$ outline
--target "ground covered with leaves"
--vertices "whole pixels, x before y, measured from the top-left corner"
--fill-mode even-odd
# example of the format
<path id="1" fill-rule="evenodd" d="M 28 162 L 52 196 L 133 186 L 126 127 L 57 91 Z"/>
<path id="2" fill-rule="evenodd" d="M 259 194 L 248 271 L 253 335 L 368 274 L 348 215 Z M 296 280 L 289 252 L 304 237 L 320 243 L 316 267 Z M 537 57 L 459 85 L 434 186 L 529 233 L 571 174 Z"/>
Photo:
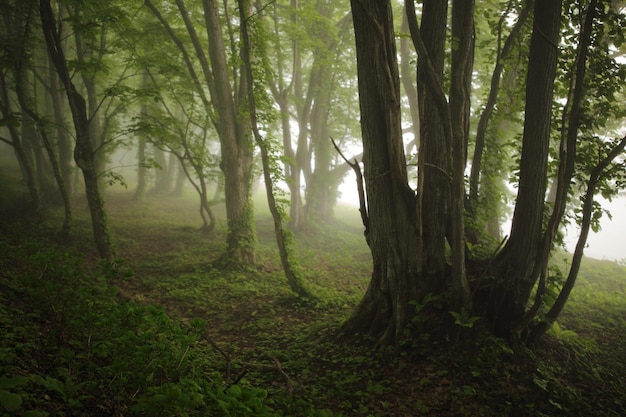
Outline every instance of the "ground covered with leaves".
<path id="1" fill-rule="evenodd" d="M 61 212 L 55 209 L 35 217 L 16 206 L 15 199 L 4 199 L 0 234 L 0 414 L 12 416 L 540 416 L 626 416 L 626 267 L 605 261 L 585 260 L 579 283 L 561 320 L 534 350 L 511 345 L 482 331 L 480 321 L 448 332 L 421 332 L 397 348 L 376 352 L 365 338 L 340 336 L 339 329 L 359 301 L 367 286 L 372 264 L 355 208 L 338 208 L 337 218 L 328 224 L 319 224 L 295 236 L 300 271 L 318 300 L 311 304 L 292 295 L 280 268 L 269 214 L 257 203 L 259 246 L 256 268 L 225 269 L 215 262 L 224 251 L 225 221 L 220 221 L 214 235 L 203 234 L 194 198 L 147 197 L 142 201 L 134 201 L 130 192 L 115 192 L 106 197 L 119 260 L 115 268 L 99 264 L 92 248 L 86 202 L 75 200 L 75 225 L 71 242 L 57 238 Z M 427 319 L 416 313 L 416 323 Z M 224 220 L 219 204 L 215 213 Z"/>

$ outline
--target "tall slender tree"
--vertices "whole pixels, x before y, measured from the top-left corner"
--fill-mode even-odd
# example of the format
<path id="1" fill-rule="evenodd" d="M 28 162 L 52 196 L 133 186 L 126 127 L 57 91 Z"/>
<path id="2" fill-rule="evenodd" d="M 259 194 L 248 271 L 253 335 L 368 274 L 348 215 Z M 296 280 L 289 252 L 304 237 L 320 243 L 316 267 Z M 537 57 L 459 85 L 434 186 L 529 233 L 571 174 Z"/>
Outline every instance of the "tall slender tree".
<path id="1" fill-rule="evenodd" d="M 202 0 L 202 11 L 206 32 L 206 37 L 209 41 L 208 56 L 202 45 L 199 35 L 183 0 L 177 0 L 176 4 L 195 53 L 194 57 L 198 60 L 203 82 L 201 81 L 185 44 L 152 2 L 148 0 L 144 3 L 162 24 L 183 55 L 186 66 L 203 101 L 210 116 L 220 139 L 222 160 L 220 166 L 224 174 L 225 184 L 225 195 L 228 229 L 227 244 L 228 248 L 224 260 L 236 265 L 253 265 L 255 261 L 256 235 L 253 219 L 253 205 L 251 197 L 251 191 L 253 160 L 253 146 L 249 119 L 240 114 L 242 100 L 247 94 L 247 81 L 241 75 L 241 66 L 232 67 L 228 61 L 219 4 L 214 0 Z M 205 85 L 209 92 L 208 96 L 204 93 Z"/>
<path id="2" fill-rule="evenodd" d="M 98 252 L 101 258 L 109 262 L 114 262 L 114 254 L 103 197 L 100 190 L 98 174 L 95 161 L 95 153 L 90 133 L 86 101 L 74 84 L 69 70 L 67 60 L 59 32 L 55 23 L 56 19 L 49 0 L 40 0 L 40 14 L 42 26 L 48 51 L 65 89 L 72 115 L 76 139 L 76 144 L 74 152 L 74 158 L 77 165 L 82 171 L 91 218 L 93 235 Z"/>

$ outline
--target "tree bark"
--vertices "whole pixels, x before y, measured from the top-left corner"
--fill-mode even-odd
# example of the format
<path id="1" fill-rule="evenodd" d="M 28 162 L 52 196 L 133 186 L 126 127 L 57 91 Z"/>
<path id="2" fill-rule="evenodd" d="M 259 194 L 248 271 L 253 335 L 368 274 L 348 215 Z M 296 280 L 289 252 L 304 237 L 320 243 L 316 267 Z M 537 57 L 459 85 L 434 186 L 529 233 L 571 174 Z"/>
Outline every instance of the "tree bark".
<path id="1" fill-rule="evenodd" d="M 415 211 L 416 203 L 415 194 L 408 186 L 400 118 L 400 91 L 391 4 L 387 1 L 367 0 L 351 0 L 352 14 L 355 31 L 361 117 L 361 126 L 364 150 L 363 158 L 369 220 L 367 240 L 372 253 L 373 263 L 373 273 L 367 292 L 354 314 L 343 327 L 346 334 L 363 333 L 375 337 L 381 345 L 393 344 L 399 340 L 413 311 L 410 301 L 419 299 L 426 294 L 417 294 L 416 281 L 421 271 L 418 257 L 420 252 Z"/>
<path id="2" fill-rule="evenodd" d="M 145 195 L 147 187 L 147 169 L 145 165 L 146 157 L 146 139 L 143 137 L 139 137 L 137 145 L 137 183 L 134 198 L 140 201 Z"/>
<path id="3" fill-rule="evenodd" d="M 225 177 L 225 194 L 228 228 L 227 244 L 228 242 L 227 260 L 236 264 L 253 265 L 255 261 L 256 236 L 251 195 L 253 148 L 249 120 L 240 117 L 231 85 L 217 0 L 203 0 L 204 14 L 209 41 L 209 53 L 212 72 L 215 83 L 215 96 L 212 96 L 219 122 L 216 126 L 220 137 L 222 156 L 221 166 Z M 240 81 L 238 94 L 246 92 L 249 86 L 243 77 Z"/>
<path id="4" fill-rule="evenodd" d="M 465 171 L 467 156 L 467 149 L 469 138 L 471 99 L 471 86 L 474 56 L 474 0 L 454 0 L 452 8 L 452 36 L 458 44 L 456 48 L 452 48 L 451 67 L 450 110 L 450 122 L 452 126 L 452 162 L 453 178 L 451 190 L 451 229 L 449 243 L 451 250 L 453 294 L 456 299 L 455 303 L 459 311 L 469 312 L 471 308 L 471 297 L 465 269 Z"/>
<path id="5" fill-rule="evenodd" d="M 403 35 L 409 31 L 406 8 L 403 13 L 403 17 L 401 29 L 403 34 L 400 40 L 400 68 L 401 80 L 409 106 L 412 124 L 411 129 L 414 139 L 406 146 L 405 151 L 408 154 L 412 148 L 419 149 L 420 139 L 420 125 L 419 112 L 418 91 L 415 83 L 417 79 L 412 70 L 410 50 L 410 38 Z"/>
<path id="6" fill-rule="evenodd" d="M 63 100 L 62 93 L 59 84 L 59 77 L 54 69 L 54 65 L 49 59 L 49 69 L 50 93 L 56 128 L 56 135 L 58 151 L 59 163 L 62 176 L 66 189 L 67 194 L 70 198 L 73 194 L 73 186 L 72 176 L 73 172 L 72 163 L 72 143 L 67 131 L 66 122 L 66 110 L 67 106 L 65 100 Z"/>
<path id="7" fill-rule="evenodd" d="M 438 293 L 446 284 L 446 236 L 450 228 L 451 190 L 453 175 L 450 154 L 452 139 L 448 105 L 442 90 L 448 8 L 448 3 L 437 0 L 425 0 L 423 4 L 421 23 L 421 28 L 417 30 L 412 0 L 407 0 L 407 15 L 412 38 L 418 53 L 418 93 L 420 108 L 420 147 L 418 157 L 418 210 L 421 214 L 421 226 L 424 255 L 423 259 L 425 276 L 432 293 Z"/>
<path id="8" fill-rule="evenodd" d="M 554 194 L 553 209 L 543 238 L 540 255 L 534 268 L 539 271 L 540 277 L 534 304 L 519 327 L 525 329 L 531 322 L 541 307 L 546 289 L 546 279 L 549 259 L 553 246 L 553 242 L 566 209 L 569 191 L 575 170 L 575 164 L 577 152 L 577 146 L 584 96 L 584 87 L 587 62 L 587 57 L 591 43 L 593 22 L 596 16 L 598 4 L 596 0 L 592 0 L 587 9 L 581 29 L 576 59 L 571 73 L 569 97 L 564 109 L 561 134 L 561 142 L 559 152 L 559 166 Z M 545 318 L 545 325 L 535 327 L 530 338 L 536 340 L 539 335 L 553 324 L 562 310 L 574 285 L 580 264 L 589 229 L 595 188 L 604 170 L 623 149 L 625 139 L 603 160 L 594 169 L 587 184 L 587 191 L 584 198 L 583 217 L 580 236 L 575 251 L 568 278 L 553 306 Z"/>
<path id="9" fill-rule="evenodd" d="M 283 225 L 283 217 L 277 205 L 274 195 L 274 187 L 271 170 L 269 145 L 262 136 L 259 130 L 256 100 L 254 88 L 249 88 L 248 93 L 248 107 L 251 126 L 256 143 L 260 150 L 268 204 L 273 219 L 275 235 L 279 252 L 282 267 L 290 287 L 294 293 L 303 298 L 310 299 L 314 297 L 305 286 L 301 276 L 295 269 L 290 258 L 289 236 Z M 243 74 L 248 85 L 254 87 L 251 51 L 251 38 L 248 27 L 248 13 L 250 8 L 248 0 L 238 0 L 240 21 L 243 44 L 241 55 L 244 66 Z"/>
<path id="10" fill-rule="evenodd" d="M 534 27 L 531 39 L 526 90 L 525 116 L 518 193 L 513 218 L 510 238 L 496 261 L 497 269 L 497 280 L 492 290 L 487 313 L 492 321 L 494 330 L 499 334 L 510 334 L 511 330 L 524 315 L 526 305 L 536 280 L 533 271 L 539 252 L 544 216 L 544 203 L 547 179 L 547 164 L 550 136 L 554 83 L 556 72 L 562 0 L 545 0 L 534 4 Z"/>
<path id="11" fill-rule="evenodd" d="M 85 99 L 77 90 L 71 79 L 62 45 L 55 24 L 54 16 L 49 0 L 40 0 L 40 15 L 46 43 L 48 50 L 66 91 L 73 119 L 76 136 L 76 145 L 74 153 L 74 158 L 83 175 L 92 224 L 94 239 L 100 257 L 108 262 L 113 262 L 114 254 L 108 227 L 108 222 L 103 199 L 99 189 L 98 176 L 96 169 L 92 144 L 89 134 L 89 124 Z"/>
<path id="12" fill-rule="evenodd" d="M 89 125 L 89 135 L 92 145 L 95 170 L 101 184 L 103 182 L 100 176 L 105 170 L 106 166 L 106 154 L 103 148 L 104 144 L 104 136 L 101 124 L 101 118 L 98 110 L 100 106 L 97 94 L 96 75 L 92 70 L 80 71 L 86 94 L 87 110 L 87 118 Z M 74 31 L 77 58 L 80 65 L 93 65 L 94 61 L 100 63 L 102 60 L 102 51 L 104 51 L 106 46 L 106 33 L 105 26 L 101 24 L 99 36 L 94 33 L 85 35 L 79 30 Z M 80 14 L 80 10 L 76 10 L 73 17 L 77 22 L 81 18 Z M 99 39 L 99 45 L 96 45 Z"/>

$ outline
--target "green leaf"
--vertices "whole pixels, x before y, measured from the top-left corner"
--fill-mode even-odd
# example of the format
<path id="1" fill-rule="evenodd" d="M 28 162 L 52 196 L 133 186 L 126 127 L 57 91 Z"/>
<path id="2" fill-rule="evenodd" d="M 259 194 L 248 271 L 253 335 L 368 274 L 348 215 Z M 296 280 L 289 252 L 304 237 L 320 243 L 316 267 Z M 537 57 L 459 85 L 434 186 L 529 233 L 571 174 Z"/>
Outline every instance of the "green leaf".
<path id="1" fill-rule="evenodd" d="M 237 385 L 234 385 L 230 387 L 228 391 L 229 395 L 233 397 L 238 398 L 241 396 L 242 392 L 241 388 Z"/>
<path id="2" fill-rule="evenodd" d="M 0 377 L 0 388 L 8 389 L 13 388 L 18 386 L 22 386 L 28 383 L 28 377 L 22 376 L 18 376 L 9 378 L 5 377 Z"/>
<path id="3" fill-rule="evenodd" d="M 22 403 L 22 398 L 20 395 L 9 392 L 10 391 L 0 390 L 0 405 L 6 410 L 11 412 L 16 411 L 21 407 Z"/>

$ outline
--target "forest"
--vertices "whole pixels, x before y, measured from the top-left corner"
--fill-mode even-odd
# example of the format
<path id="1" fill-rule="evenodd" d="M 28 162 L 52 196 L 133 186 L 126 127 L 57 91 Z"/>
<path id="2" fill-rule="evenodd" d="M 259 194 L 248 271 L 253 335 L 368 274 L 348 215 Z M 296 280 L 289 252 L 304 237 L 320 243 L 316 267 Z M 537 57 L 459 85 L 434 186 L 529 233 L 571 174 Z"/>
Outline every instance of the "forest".
<path id="1" fill-rule="evenodd" d="M 626 2 L 619 0 L 220 0 L 0 0 L 0 397 L 0 416 L 626 416 L 626 259 L 615 262 L 584 257 L 588 238 L 612 214 L 601 202 L 622 198 L 626 187 Z M 565 230 L 576 232 L 574 251 L 566 251 Z"/>

